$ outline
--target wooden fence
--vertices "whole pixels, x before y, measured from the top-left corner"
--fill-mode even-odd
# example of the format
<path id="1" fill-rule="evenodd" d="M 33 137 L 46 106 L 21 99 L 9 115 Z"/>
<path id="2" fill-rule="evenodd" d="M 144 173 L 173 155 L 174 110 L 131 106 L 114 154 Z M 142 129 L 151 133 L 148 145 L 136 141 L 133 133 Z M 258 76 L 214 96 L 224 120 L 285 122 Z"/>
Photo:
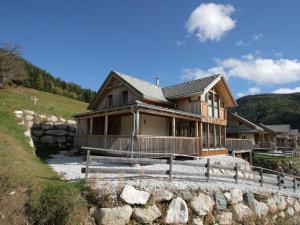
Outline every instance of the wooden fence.
<path id="1" fill-rule="evenodd" d="M 231 180 L 236 183 L 240 181 L 248 181 L 256 183 L 262 187 L 266 184 L 278 187 L 278 189 L 287 188 L 293 189 L 294 192 L 300 188 L 300 177 L 295 176 L 259 167 L 253 167 L 251 171 L 239 168 L 237 162 L 234 167 L 224 166 L 211 164 L 209 157 L 204 165 L 197 162 L 185 161 L 180 161 L 174 160 L 175 154 L 170 153 L 168 156 L 162 159 L 137 158 L 102 156 L 91 154 L 91 150 L 98 153 L 110 151 L 115 153 L 116 150 L 99 149 L 87 147 L 81 147 L 87 151 L 86 162 L 86 167 L 82 169 L 82 173 L 85 173 L 85 178 L 87 179 L 89 174 L 99 173 L 106 174 L 145 175 L 167 175 L 169 182 L 172 182 L 175 176 L 193 177 L 206 178 L 208 182 L 211 178 L 218 179 L 226 178 Z M 137 164 L 145 165 L 158 164 L 167 164 L 169 169 L 163 169 L 159 170 L 139 168 L 133 168 L 91 167 L 96 165 L 92 162 L 101 163 L 110 163 L 130 164 L 128 165 Z M 205 173 L 197 172 L 198 173 L 179 171 L 174 171 L 174 165 L 190 166 L 200 168 L 205 168 Z M 218 169 L 232 172 L 233 175 L 224 174 L 218 175 L 212 173 L 212 169 Z M 252 174 L 252 177 L 239 176 L 239 172 Z M 148 154 L 160 156 L 160 153 L 143 153 Z M 128 154 L 128 152 L 120 151 L 119 154 Z"/>

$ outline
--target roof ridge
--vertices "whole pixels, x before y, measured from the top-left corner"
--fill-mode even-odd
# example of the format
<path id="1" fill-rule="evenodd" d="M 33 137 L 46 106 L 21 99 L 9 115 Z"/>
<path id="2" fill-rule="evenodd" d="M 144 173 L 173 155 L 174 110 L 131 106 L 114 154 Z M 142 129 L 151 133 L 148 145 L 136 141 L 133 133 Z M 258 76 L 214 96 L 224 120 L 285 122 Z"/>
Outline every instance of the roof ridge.
<path id="1" fill-rule="evenodd" d="M 172 85 L 167 86 L 162 88 L 163 89 L 169 88 L 182 85 L 197 81 L 201 81 L 201 80 L 213 77 L 217 77 L 221 75 L 222 74 L 216 74 L 214 75 L 208 76 L 197 79 L 187 81 L 180 83 L 179 83 Z"/>

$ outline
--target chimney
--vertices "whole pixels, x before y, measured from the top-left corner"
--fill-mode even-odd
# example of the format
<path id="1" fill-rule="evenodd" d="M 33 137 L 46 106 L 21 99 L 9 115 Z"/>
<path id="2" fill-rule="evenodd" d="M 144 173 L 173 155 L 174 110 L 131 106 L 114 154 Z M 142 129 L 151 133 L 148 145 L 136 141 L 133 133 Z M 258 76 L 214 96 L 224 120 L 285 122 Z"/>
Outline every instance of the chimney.
<path id="1" fill-rule="evenodd" d="M 159 88 L 160 84 L 159 85 L 160 80 L 159 77 L 156 77 L 156 86 L 158 86 Z"/>

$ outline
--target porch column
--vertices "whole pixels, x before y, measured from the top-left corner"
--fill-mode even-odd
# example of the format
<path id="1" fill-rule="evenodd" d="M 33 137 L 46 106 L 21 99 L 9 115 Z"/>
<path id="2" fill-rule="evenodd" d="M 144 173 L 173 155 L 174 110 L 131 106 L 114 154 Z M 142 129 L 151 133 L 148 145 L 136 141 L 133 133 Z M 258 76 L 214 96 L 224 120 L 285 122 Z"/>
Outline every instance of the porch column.
<path id="1" fill-rule="evenodd" d="M 175 117 L 172 117 L 172 136 L 175 136 L 176 134 L 176 122 Z"/>
<path id="2" fill-rule="evenodd" d="M 135 135 L 139 135 L 139 129 L 140 127 L 139 128 L 140 125 L 139 121 L 140 123 L 140 114 L 138 110 L 136 113 L 136 131 Z"/>
<path id="3" fill-rule="evenodd" d="M 207 140 L 208 138 L 207 143 L 207 148 L 210 149 L 210 125 L 211 124 L 207 123 Z"/>
<path id="4" fill-rule="evenodd" d="M 216 148 L 216 125 L 213 125 L 214 141 L 214 148 Z"/>
<path id="5" fill-rule="evenodd" d="M 104 129 L 104 135 L 107 136 L 108 132 L 108 116 L 109 115 L 105 114 L 105 118 Z"/>
<path id="6" fill-rule="evenodd" d="M 92 135 L 93 127 L 93 117 L 90 118 L 89 130 L 89 134 Z"/>
<path id="7" fill-rule="evenodd" d="M 195 121 L 195 137 L 199 137 L 198 123 L 198 121 Z"/>

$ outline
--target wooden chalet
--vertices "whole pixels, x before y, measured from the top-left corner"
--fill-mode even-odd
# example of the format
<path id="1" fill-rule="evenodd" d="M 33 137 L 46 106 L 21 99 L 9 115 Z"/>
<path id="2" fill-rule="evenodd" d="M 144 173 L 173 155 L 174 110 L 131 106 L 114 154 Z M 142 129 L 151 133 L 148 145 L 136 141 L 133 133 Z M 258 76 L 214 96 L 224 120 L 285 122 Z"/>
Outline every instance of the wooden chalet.
<path id="1" fill-rule="evenodd" d="M 237 105 L 223 76 L 217 75 L 207 77 L 162 88 L 159 85 L 159 80 L 154 84 L 115 71 L 111 71 L 99 90 L 95 99 L 88 107 L 90 111 L 74 115 L 78 123 L 77 132 L 75 139 L 75 145 L 79 147 L 85 146 L 127 151 L 171 153 L 184 154 L 202 156 L 221 154 L 227 154 L 226 143 L 227 107 L 234 107 Z"/>

